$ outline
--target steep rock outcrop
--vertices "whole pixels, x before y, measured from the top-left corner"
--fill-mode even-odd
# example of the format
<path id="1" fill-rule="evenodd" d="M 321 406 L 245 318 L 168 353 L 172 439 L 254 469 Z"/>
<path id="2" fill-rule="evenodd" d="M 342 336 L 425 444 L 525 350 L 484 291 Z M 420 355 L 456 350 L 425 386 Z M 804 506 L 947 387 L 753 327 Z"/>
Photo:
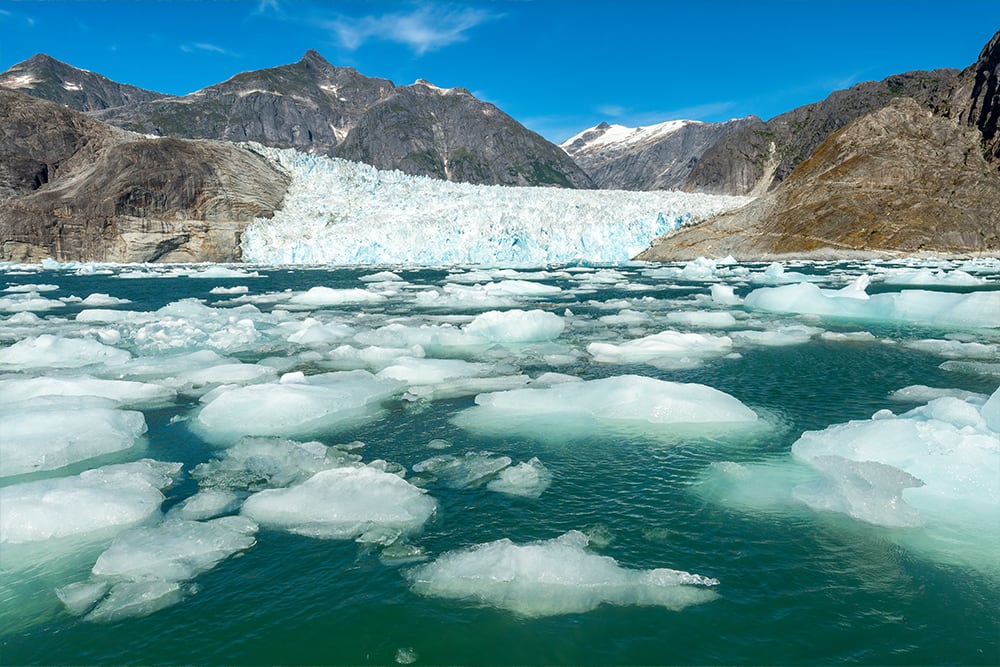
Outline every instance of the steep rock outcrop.
<path id="1" fill-rule="evenodd" d="M 243 228 L 255 217 L 270 216 L 280 205 L 291 179 L 271 162 L 245 148 L 230 143 L 137 137 L 58 105 L 0 89 L 0 164 L 7 165 L 0 173 L 0 261 L 36 261 L 48 257 L 63 261 L 239 261 L 239 241 Z"/>
<path id="2" fill-rule="evenodd" d="M 944 114 L 957 119 L 961 122 L 977 128 L 981 133 L 984 156 L 1000 171 L 1000 93 L 1000 31 L 998 31 L 986 45 L 975 63 L 961 73 L 951 94 L 947 108 L 943 110 Z"/>
<path id="3" fill-rule="evenodd" d="M 935 115 L 911 98 L 900 98 L 831 135 L 772 192 L 741 208 L 662 237 L 636 259 L 655 261 L 692 259 L 698 256 L 736 256 L 741 259 L 764 259 L 780 256 L 828 256 L 930 253 L 986 253 L 1000 251 L 1000 177 L 982 156 L 980 132 Z"/>
<path id="4" fill-rule="evenodd" d="M 917 71 L 891 76 L 881 81 L 860 83 L 846 90 L 836 91 L 822 101 L 797 108 L 764 122 L 751 123 L 724 137 L 707 149 L 692 170 L 683 186 L 683 190 L 720 194 L 758 196 L 777 186 L 831 134 L 855 119 L 882 107 L 897 97 L 911 97 L 932 110 L 943 105 L 958 75 L 958 70 L 940 69 L 931 71 Z"/>
<path id="5" fill-rule="evenodd" d="M 603 123 L 573 137 L 561 146 L 590 177 L 599 188 L 630 190 L 674 190 L 682 187 L 694 167 L 708 149 L 724 137 L 747 125 L 761 122 L 755 116 L 719 123 L 706 123 L 695 121 L 674 121 L 643 128 L 624 128 Z"/>

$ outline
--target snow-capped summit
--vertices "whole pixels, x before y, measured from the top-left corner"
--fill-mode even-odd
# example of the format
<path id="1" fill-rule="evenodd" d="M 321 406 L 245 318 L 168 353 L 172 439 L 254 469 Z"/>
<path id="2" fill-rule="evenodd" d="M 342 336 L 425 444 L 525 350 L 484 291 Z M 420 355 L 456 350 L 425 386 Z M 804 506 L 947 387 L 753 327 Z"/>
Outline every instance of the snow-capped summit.
<path id="1" fill-rule="evenodd" d="M 598 187 L 609 189 L 644 190 L 679 189 L 685 181 L 689 172 L 708 148 L 723 137 L 752 121 L 753 116 L 721 123 L 708 123 L 692 120 L 671 120 L 648 126 L 632 127 L 604 122 L 581 132 L 559 145 L 594 181 Z"/>

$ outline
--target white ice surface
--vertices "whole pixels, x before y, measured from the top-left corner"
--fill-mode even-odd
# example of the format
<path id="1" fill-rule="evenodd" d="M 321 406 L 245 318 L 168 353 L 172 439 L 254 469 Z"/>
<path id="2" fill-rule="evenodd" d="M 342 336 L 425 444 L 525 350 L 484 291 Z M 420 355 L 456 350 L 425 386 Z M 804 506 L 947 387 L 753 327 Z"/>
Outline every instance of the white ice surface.
<path id="1" fill-rule="evenodd" d="M 361 370 L 310 376 L 300 383 L 266 383 L 234 388 L 224 387 L 205 396 L 207 401 L 192 421 L 193 428 L 203 437 L 216 444 L 230 444 L 243 436 L 280 436 L 294 438 L 308 438 L 335 432 L 348 426 L 375 418 L 380 414 L 382 401 L 399 391 L 399 384 L 379 378 Z"/>
<path id="2" fill-rule="evenodd" d="M 17 544 L 40 541 L 113 529 L 118 530 L 142 522 L 157 513 L 164 498 L 161 490 L 169 486 L 182 467 L 180 463 L 167 463 L 145 459 L 137 462 L 107 466 L 86 471 L 75 476 L 26 482 L 0 488 L 0 543 Z"/>
<path id="3" fill-rule="evenodd" d="M 320 471 L 304 482 L 284 489 L 269 489 L 253 494 L 244 503 L 241 513 L 265 527 L 284 530 L 311 537 L 330 539 L 355 539 L 363 542 L 390 543 L 399 537 L 419 530 L 436 509 L 435 500 L 397 475 L 383 470 L 378 465 L 371 464 L 336 468 Z"/>
<path id="4" fill-rule="evenodd" d="M 50 334 L 41 335 L 25 338 L 8 347 L 0 349 L 0 370 L 20 370 L 44 368 L 77 368 L 95 364 L 112 365 L 121 364 L 132 358 L 129 352 L 106 345 L 90 339 L 68 338 Z"/>
<path id="5" fill-rule="evenodd" d="M 601 379 L 483 394 L 476 397 L 476 406 L 460 412 L 453 421 L 461 427 L 486 434 L 513 435 L 561 440 L 584 437 L 603 431 L 641 432 L 649 434 L 678 432 L 695 425 L 699 431 L 724 430 L 753 426 L 758 422 L 756 413 L 732 396 L 702 384 L 670 382 L 642 376 L 625 375 Z"/>
<path id="6" fill-rule="evenodd" d="M 139 437 L 146 432 L 146 423 L 142 412 L 116 409 L 109 401 L 89 399 L 85 397 L 66 397 L 55 403 L 45 398 L 0 404 L 0 477 L 57 469 L 106 454 L 129 449 L 136 445 Z"/>
<path id="7" fill-rule="evenodd" d="M 543 264 L 569 261 L 612 262 L 626 261 L 648 247 L 652 240 L 688 221 L 740 206 L 746 198 L 671 192 L 637 192 L 484 186 L 448 182 L 377 170 L 366 165 L 297 152 L 259 147 L 254 148 L 275 160 L 292 174 L 292 183 L 281 207 L 272 218 L 254 220 L 243 235 L 245 261 L 268 263 L 322 263 L 355 264 L 394 263 L 432 265 L 468 263 Z"/>
<path id="8" fill-rule="evenodd" d="M 732 350 L 732 340 L 727 336 L 723 336 L 667 330 L 659 333 L 628 341 L 620 344 L 600 342 L 594 342 L 587 345 L 587 350 L 594 360 L 601 363 L 622 364 L 648 363 L 659 368 L 670 369 L 692 368 L 700 365 L 704 360 L 729 354 Z"/>
<path id="9" fill-rule="evenodd" d="M 555 539 L 519 545 L 505 539 L 446 553 L 430 563 L 415 567 L 406 573 L 414 590 L 421 595 L 461 600 L 506 610 L 525 617 L 537 617 L 588 612 L 603 604 L 657 606 L 678 610 L 715 599 L 716 595 L 711 589 L 719 581 L 699 575 L 665 568 L 641 570 L 623 568 L 612 558 L 587 551 L 588 537 L 577 531 L 571 531 Z"/>

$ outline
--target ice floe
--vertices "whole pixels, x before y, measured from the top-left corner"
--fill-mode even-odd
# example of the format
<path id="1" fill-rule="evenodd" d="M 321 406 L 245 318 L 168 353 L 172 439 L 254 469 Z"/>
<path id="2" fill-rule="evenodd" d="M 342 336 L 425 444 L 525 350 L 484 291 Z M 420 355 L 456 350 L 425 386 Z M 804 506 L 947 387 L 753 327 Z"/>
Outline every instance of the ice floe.
<path id="1" fill-rule="evenodd" d="M 701 575 L 670 569 L 635 570 L 621 567 L 613 558 L 595 554 L 587 550 L 588 538 L 580 531 L 571 531 L 554 539 L 519 545 L 507 538 L 443 554 L 434 561 L 411 569 L 406 574 L 414 591 L 422 595 L 460 600 L 506 610 L 525 617 L 538 617 L 589 612 L 602 604 L 656 606 L 677 610 L 714 599 L 717 595 L 712 589 L 719 581 Z"/>
<path id="2" fill-rule="evenodd" d="M 495 435 L 510 434 L 559 440 L 590 436 L 597 432 L 641 432 L 650 434 L 678 432 L 695 425 L 704 431 L 739 429 L 758 423 L 757 414 L 733 396 L 702 384 L 670 382 L 642 376 L 625 375 L 595 380 L 561 383 L 546 387 L 534 387 L 477 395 L 476 406 L 459 413 L 454 419 L 456 424 L 472 431 Z"/>
<path id="3" fill-rule="evenodd" d="M 233 388 L 225 385 L 202 397 L 205 403 L 191 422 L 194 429 L 209 441 L 219 444 L 230 444 L 243 436 L 281 436 L 293 438 L 308 438 L 334 433 L 342 429 L 377 417 L 381 412 L 381 403 L 401 389 L 398 383 L 377 377 L 366 371 L 360 370 L 305 376 L 301 381 L 260 384 Z"/>
<path id="4" fill-rule="evenodd" d="M 586 349 L 596 362 L 619 364 L 647 363 L 658 368 L 667 369 L 693 368 L 699 365 L 706 359 L 728 355 L 732 351 L 733 345 L 732 339 L 726 336 L 675 331 L 669 330 L 619 344 L 599 342 L 590 343 Z"/>
<path id="5" fill-rule="evenodd" d="M 311 537 L 329 539 L 352 539 L 368 543 L 388 544 L 420 529 L 437 508 L 435 500 L 399 476 L 384 470 L 382 466 L 375 463 L 322 470 L 303 482 L 284 489 L 268 489 L 253 494 L 244 503 L 241 513 L 265 527 L 283 530 Z"/>

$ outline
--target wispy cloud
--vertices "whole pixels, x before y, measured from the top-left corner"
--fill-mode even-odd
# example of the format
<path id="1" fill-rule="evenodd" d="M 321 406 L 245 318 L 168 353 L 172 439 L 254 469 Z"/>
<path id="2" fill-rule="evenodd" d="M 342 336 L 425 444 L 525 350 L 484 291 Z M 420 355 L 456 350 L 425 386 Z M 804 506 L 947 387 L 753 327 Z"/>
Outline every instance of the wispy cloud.
<path id="1" fill-rule="evenodd" d="M 3 9 L 0 9 L 0 22 L 9 25 L 27 27 L 35 27 L 35 21 L 32 17 L 19 13 Z"/>
<path id="2" fill-rule="evenodd" d="M 181 51 L 187 53 L 208 52 L 233 57 L 238 57 L 238 54 L 217 45 L 209 43 L 189 43 L 187 44 L 183 44 L 179 47 Z"/>
<path id="3" fill-rule="evenodd" d="M 626 108 L 620 105 L 603 105 L 596 108 L 596 111 L 601 114 L 613 118 L 617 118 L 623 115 L 627 112 Z"/>
<path id="4" fill-rule="evenodd" d="M 355 17 L 341 15 L 323 22 L 323 26 L 331 32 L 339 45 L 348 50 L 356 50 L 372 40 L 393 42 L 407 46 L 419 56 L 468 39 L 468 33 L 479 25 L 499 18 L 503 15 L 481 8 L 439 4 L 423 4 L 409 11 Z"/>

